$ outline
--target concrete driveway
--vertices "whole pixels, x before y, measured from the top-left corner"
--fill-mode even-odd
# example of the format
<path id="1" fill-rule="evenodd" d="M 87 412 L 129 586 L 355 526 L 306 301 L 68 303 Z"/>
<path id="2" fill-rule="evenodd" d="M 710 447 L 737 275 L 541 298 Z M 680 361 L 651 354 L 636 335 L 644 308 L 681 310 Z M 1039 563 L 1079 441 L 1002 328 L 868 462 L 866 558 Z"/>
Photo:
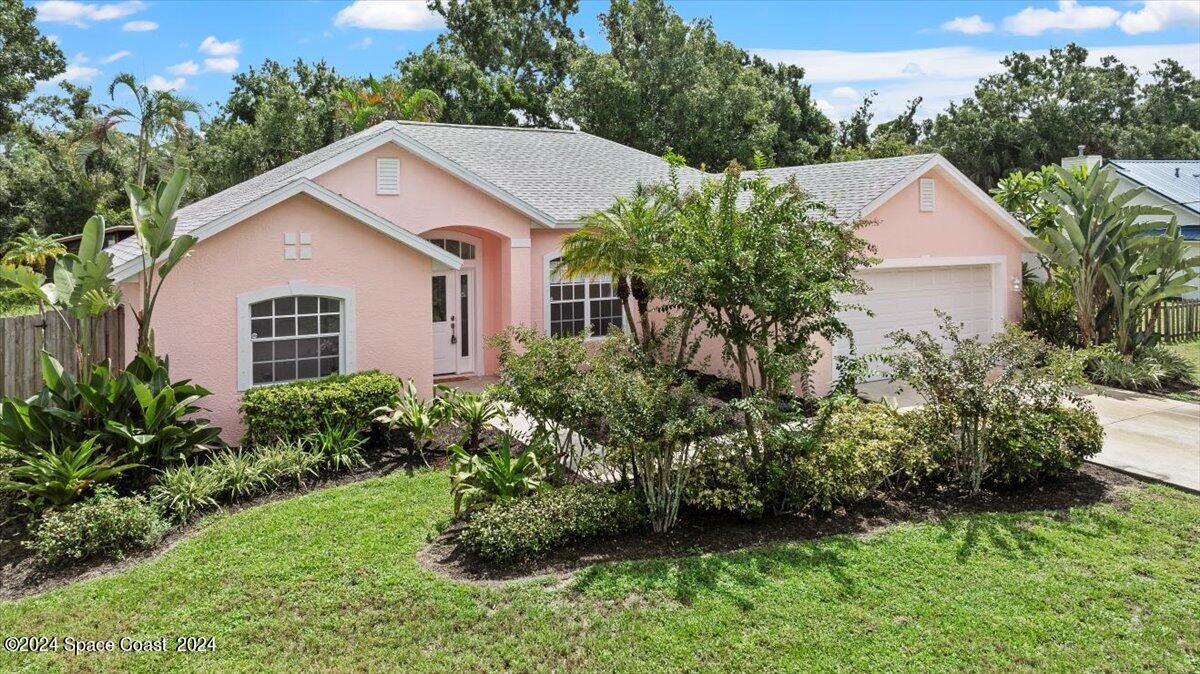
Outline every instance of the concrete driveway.
<path id="1" fill-rule="evenodd" d="M 1091 402 L 1106 433 L 1102 452 L 1091 458 L 1092 462 L 1119 470 L 1200 492 L 1200 404 L 1179 401 L 1116 389 L 1097 387 L 1097 391 L 1084 396 Z M 879 381 L 859 385 L 859 393 L 867 398 L 888 401 L 902 410 L 920 405 L 922 399 L 901 382 Z"/>
<path id="2" fill-rule="evenodd" d="M 1085 396 L 1094 407 L 1105 430 L 1104 450 L 1090 460 L 1099 464 L 1200 492 L 1200 404 L 1178 401 L 1115 389 L 1100 387 L 1098 392 Z"/>

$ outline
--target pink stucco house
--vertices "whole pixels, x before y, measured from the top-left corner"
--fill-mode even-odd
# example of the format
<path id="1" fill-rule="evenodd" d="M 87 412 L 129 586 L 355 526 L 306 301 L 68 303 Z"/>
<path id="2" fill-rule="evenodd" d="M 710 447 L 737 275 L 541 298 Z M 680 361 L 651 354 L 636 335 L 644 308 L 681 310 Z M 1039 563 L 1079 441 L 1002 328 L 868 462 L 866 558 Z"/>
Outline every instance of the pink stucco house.
<path id="1" fill-rule="evenodd" d="M 215 392 L 206 404 L 232 441 L 241 435 L 237 409 L 242 392 L 252 386 L 376 368 L 412 379 L 426 391 L 439 377 L 495 374 L 498 358 L 483 340 L 510 324 L 525 324 L 560 334 L 621 324 L 621 312 L 607 279 L 565 282 L 549 274 L 563 238 L 589 212 L 609 206 L 615 196 L 630 194 L 638 183 L 666 179 L 669 169 L 662 159 L 585 133 L 573 131 L 385 122 L 179 210 L 178 230 L 201 240 L 167 280 L 155 312 L 156 347 L 170 358 L 174 376 L 191 378 Z M 769 170 L 772 178 L 796 177 L 800 185 L 847 217 L 867 217 L 879 223 L 863 231 L 885 261 L 863 274 L 873 288 L 863 302 L 877 314 L 849 316 L 860 352 L 877 350 L 890 330 L 933 326 L 935 307 L 949 311 L 976 333 L 988 334 L 1019 317 L 1020 259 L 1028 232 L 941 156 L 915 156 Z M 139 301 L 136 272 L 142 264 L 134 238 L 113 245 L 115 277 L 130 304 Z M 833 376 L 833 356 L 846 346 L 829 344 L 813 378 L 818 388 L 827 387 Z M 705 175 L 685 168 L 682 179 L 699 182 Z"/>

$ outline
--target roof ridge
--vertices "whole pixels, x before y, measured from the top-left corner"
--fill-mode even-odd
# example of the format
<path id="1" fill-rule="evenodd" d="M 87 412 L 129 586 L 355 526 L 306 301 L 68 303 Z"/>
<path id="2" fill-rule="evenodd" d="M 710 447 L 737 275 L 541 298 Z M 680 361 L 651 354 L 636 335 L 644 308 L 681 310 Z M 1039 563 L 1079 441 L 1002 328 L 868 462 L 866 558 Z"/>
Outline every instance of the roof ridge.
<path id="1" fill-rule="evenodd" d="M 900 155 L 892 157 L 871 158 L 833 162 L 824 162 L 808 164 L 774 167 L 763 169 L 766 171 L 777 171 L 792 170 L 806 168 L 842 166 L 871 163 L 877 163 L 909 159 L 926 159 L 936 156 L 940 153 L 932 152 L 930 153 L 922 153 L 907 155 Z"/>
<path id="2" fill-rule="evenodd" d="M 490 125 L 449 123 L 445 122 L 426 122 L 411 120 L 389 120 L 381 123 L 377 126 L 389 125 L 394 126 L 402 125 L 417 126 L 430 126 L 473 129 L 483 129 L 513 131 L 522 131 L 556 133 L 582 133 L 573 129 L 557 129 L 545 127 L 533 127 Z"/>

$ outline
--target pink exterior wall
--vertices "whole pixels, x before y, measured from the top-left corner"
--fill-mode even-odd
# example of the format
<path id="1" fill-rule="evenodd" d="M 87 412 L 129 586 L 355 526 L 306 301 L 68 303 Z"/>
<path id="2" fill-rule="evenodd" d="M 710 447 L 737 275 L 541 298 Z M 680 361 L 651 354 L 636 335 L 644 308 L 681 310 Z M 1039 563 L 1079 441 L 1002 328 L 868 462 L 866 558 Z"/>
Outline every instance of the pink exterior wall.
<path id="1" fill-rule="evenodd" d="M 936 168 L 923 176 L 936 179 L 936 204 L 934 212 L 919 212 L 919 179 L 913 182 L 867 216 L 875 224 L 860 230 L 860 236 L 876 246 L 876 257 L 886 259 L 931 258 L 958 258 L 1004 256 L 1006 309 L 1004 313 L 1008 320 L 1019 321 L 1021 308 L 1020 291 L 1012 289 L 1012 277 L 1020 278 L 1020 257 L 1024 248 L 1022 243 L 990 214 L 986 212 L 970 197 L 960 191 L 953 180 Z M 832 384 L 833 372 L 832 348 L 826 340 L 819 338 L 815 341 L 821 349 L 821 359 L 814 365 L 813 384 L 817 393 L 827 392 Z M 710 357 L 708 370 L 728 375 L 732 372 L 721 360 L 719 344 L 707 339 L 699 357 Z M 798 377 L 793 383 L 799 388 L 800 381 Z"/>
<path id="2" fill-rule="evenodd" d="M 357 371 L 376 368 L 414 379 L 421 389 L 429 390 L 432 383 L 432 330 L 429 298 L 431 259 L 306 196 L 296 196 L 199 243 L 168 279 L 154 318 L 157 351 L 170 357 L 174 377 L 190 378 L 215 392 L 206 403 L 229 441 L 237 441 L 243 431 L 239 421 L 237 296 L 244 293 L 295 281 L 351 288 L 356 292 Z M 527 217 L 438 168 L 390 144 L 328 171 L 315 181 L 415 233 L 431 236 L 446 230 L 464 233 L 481 239 L 477 267 L 482 289 L 479 302 L 483 340 L 514 322 L 545 329 L 545 261 L 548 254 L 557 252 L 567 231 L 532 227 Z M 862 232 L 884 258 L 1006 256 L 1006 276 L 1019 275 L 1022 244 L 954 186 L 950 179 L 937 173 L 937 209 L 932 213 L 919 213 L 916 182 L 869 216 L 878 223 Z M 375 158 L 400 157 L 401 185 L 399 196 L 375 195 Z M 303 232 L 313 234 L 312 260 L 284 260 L 283 234 Z M 813 375 L 818 391 L 826 390 L 833 374 L 828 344 L 822 344 L 824 356 Z M 1019 291 L 1006 290 L 1009 319 L 1019 318 Z M 135 282 L 123 285 L 127 305 L 136 309 L 139 296 Z M 711 356 L 710 369 L 723 370 L 717 345 L 710 342 L 704 352 Z M 495 373 L 497 366 L 495 350 L 485 349 L 484 373 Z M 130 310 L 128 334 L 137 334 Z"/>
<path id="3" fill-rule="evenodd" d="M 539 274 L 540 265 L 529 261 L 531 225 L 528 217 L 432 164 L 392 144 L 386 144 L 315 177 L 315 182 L 340 194 L 414 233 L 429 237 L 437 230 L 460 231 L 483 239 L 484 248 L 479 270 L 483 280 L 480 300 L 484 343 L 484 372 L 492 375 L 498 368 L 497 352 L 486 345 L 487 338 L 511 323 L 530 323 L 530 273 Z M 401 163 L 399 195 L 378 195 L 374 189 L 377 158 L 399 158 Z"/>
<path id="4" fill-rule="evenodd" d="M 432 329 L 429 302 L 430 258 L 302 194 L 285 201 L 199 243 L 167 279 L 153 318 L 157 352 L 170 358 L 173 378 L 189 378 L 214 392 L 204 403 L 211 411 L 210 418 L 223 429 L 226 441 L 236 442 L 244 431 L 239 420 L 237 299 L 240 294 L 293 281 L 353 288 L 356 294 L 357 370 L 379 369 L 412 378 L 421 390 L 432 390 Z M 312 234 L 312 260 L 284 260 L 283 235 L 304 231 Z M 123 289 L 127 300 L 136 306 L 137 286 L 127 283 Z M 127 344 L 132 356 L 133 339 Z"/>

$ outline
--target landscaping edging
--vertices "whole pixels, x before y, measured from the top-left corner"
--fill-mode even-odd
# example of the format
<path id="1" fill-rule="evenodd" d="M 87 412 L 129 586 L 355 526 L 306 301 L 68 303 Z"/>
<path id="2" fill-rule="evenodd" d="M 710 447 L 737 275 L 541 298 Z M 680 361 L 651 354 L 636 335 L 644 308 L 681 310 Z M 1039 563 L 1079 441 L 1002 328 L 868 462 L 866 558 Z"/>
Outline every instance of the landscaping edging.
<path id="1" fill-rule="evenodd" d="M 768 545 L 811 540 L 838 535 L 866 536 L 905 522 L 934 522 L 957 516 L 986 513 L 1051 512 L 1115 501 L 1119 492 L 1145 483 L 1139 478 L 1087 462 L 1074 476 L 1021 491 L 988 492 L 972 498 L 949 490 L 903 498 L 883 498 L 865 501 L 827 514 L 784 516 L 752 521 L 725 515 L 692 512 L 682 515 L 676 528 L 662 535 L 647 531 L 609 538 L 594 539 L 563 547 L 536 561 L 493 563 L 469 556 L 458 548 L 457 537 L 462 525 L 453 525 L 416 554 L 418 561 L 424 569 L 455 581 L 484 585 L 498 585 L 533 579 L 569 579 L 575 572 L 596 564 L 726 553 Z"/>

